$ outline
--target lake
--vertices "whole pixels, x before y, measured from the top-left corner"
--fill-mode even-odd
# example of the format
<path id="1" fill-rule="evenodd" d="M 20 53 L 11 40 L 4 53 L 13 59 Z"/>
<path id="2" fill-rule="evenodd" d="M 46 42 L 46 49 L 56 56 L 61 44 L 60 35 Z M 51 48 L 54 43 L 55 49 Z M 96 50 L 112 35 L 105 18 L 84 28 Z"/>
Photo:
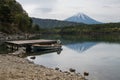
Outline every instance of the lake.
<path id="1" fill-rule="evenodd" d="M 60 54 L 57 54 L 57 52 L 51 52 L 46 54 L 40 55 L 36 55 L 36 59 L 34 60 L 30 59 L 30 56 L 26 57 L 31 61 L 32 61 L 36 64 L 43 65 L 52 68 L 58 67 L 62 70 L 65 71 L 69 71 L 69 68 L 73 68 L 76 69 L 77 72 L 82 74 L 85 71 L 89 72 L 90 74 L 88 78 L 90 79 L 88 80 L 120 80 L 120 75 L 119 77 L 120 71 L 120 41 L 120 37 L 118 36 L 98 36 L 78 36 L 72 35 L 74 36 L 68 35 L 59 36 L 61 35 L 55 35 L 57 36 L 52 36 L 52 38 L 49 35 L 49 39 L 59 39 L 63 42 L 63 46 L 62 47 L 63 49 Z M 41 37 L 45 38 L 47 37 L 43 36 Z"/>
<path id="2" fill-rule="evenodd" d="M 90 79 L 88 80 L 120 80 L 120 36 L 111 36 L 113 35 L 107 36 L 91 36 L 87 35 L 82 36 L 70 35 L 54 35 L 48 36 L 44 35 L 36 38 L 53 39 L 59 39 L 62 41 L 63 45 L 62 47 L 63 49 L 62 51 L 58 53 L 53 51 L 42 54 L 32 55 L 37 57 L 33 60 L 29 58 L 32 56 L 25 57 L 36 64 L 41 65 L 43 65 L 50 68 L 54 68 L 58 67 L 63 71 L 69 71 L 69 68 L 73 68 L 77 70 L 75 71 L 82 74 L 85 71 L 89 72 L 90 74 L 88 78 Z"/>

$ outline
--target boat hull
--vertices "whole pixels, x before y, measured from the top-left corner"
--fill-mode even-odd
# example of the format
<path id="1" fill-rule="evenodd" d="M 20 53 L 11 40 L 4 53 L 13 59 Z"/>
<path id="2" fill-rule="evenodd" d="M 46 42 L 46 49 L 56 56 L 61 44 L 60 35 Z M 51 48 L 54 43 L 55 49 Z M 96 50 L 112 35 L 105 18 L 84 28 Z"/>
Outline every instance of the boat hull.
<path id="1" fill-rule="evenodd" d="M 33 49 L 35 52 L 37 51 L 50 50 L 58 50 L 63 49 L 61 47 L 63 46 L 60 45 L 35 45 L 34 44 Z"/>

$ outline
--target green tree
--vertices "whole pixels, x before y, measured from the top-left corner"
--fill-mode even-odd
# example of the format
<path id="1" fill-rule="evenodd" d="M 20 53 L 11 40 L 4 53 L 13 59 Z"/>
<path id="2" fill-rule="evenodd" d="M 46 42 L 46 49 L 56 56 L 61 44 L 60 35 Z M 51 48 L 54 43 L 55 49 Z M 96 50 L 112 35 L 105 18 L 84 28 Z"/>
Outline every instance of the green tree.
<path id="1" fill-rule="evenodd" d="M 39 32 L 40 30 L 40 29 L 39 25 L 35 24 L 33 27 L 35 32 Z"/>
<path id="2" fill-rule="evenodd" d="M 20 31 L 25 32 L 29 32 L 30 30 L 31 28 L 32 30 L 32 20 L 31 19 L 26 12 L 25 12 L 20 4 L 14 0 L 0 0 L 0 30 L 2 31 L 9 32 L 10 31 L 14 33 L 15 32 L 19 32 Z"/>

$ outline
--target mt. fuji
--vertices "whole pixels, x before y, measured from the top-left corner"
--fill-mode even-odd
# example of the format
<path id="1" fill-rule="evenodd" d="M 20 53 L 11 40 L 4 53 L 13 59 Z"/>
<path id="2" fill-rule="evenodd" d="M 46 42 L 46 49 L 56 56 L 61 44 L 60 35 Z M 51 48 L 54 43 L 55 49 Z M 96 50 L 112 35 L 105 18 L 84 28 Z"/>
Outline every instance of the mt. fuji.
<path id="1" fill-rule="evenodd" d="M 65 20 L 65 21 L 74 22 L 80 23 L 91 24 L 102 24 L 102 23 L 91 18 L 83 13 L 79 13 L 77 14 L 72 16 L 66 19 Z"/>

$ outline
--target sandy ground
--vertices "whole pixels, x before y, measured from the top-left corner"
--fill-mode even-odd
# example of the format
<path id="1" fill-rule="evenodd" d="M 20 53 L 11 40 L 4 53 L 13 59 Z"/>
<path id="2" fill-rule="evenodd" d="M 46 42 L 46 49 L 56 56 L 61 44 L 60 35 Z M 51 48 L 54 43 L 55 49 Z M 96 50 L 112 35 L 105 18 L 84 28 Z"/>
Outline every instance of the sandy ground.
<path id="1" fill-rule="evenodd" d="M 0 57 L 0 80 L 85 80 L 79 73 L 79 75 L 74 73 L 64 72 L 63 72 L 49 68 L 47 68 L 41 65 L 36 65 L 23 58 L 18 58 L 20 57 L 13 56 L 6 54 L 1 54 Z"/>

